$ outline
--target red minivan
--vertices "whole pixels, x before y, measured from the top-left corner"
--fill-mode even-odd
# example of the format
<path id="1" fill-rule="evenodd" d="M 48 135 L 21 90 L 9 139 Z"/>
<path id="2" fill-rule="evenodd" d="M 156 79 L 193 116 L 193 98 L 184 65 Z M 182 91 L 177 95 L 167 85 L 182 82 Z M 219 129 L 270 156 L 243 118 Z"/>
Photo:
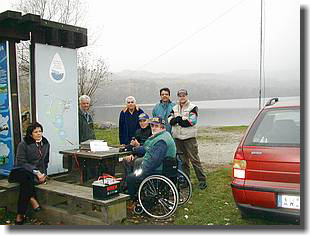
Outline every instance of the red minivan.
<path id="1" fill-rule="evenodd" d="M 253 123 L 249 126 L 238 147 L 234 155 L 233 168 L 233 179 L 231 185 L 234 199 L 243 217 L 248 217 L 252 215 L 270 216 L 275 219 L 283 219 L 300 223 L 300 135 L 300 103 L 295 104 L 278 102 L 278 98 L 272 98 L 266 105 L 257 115 Z"/>

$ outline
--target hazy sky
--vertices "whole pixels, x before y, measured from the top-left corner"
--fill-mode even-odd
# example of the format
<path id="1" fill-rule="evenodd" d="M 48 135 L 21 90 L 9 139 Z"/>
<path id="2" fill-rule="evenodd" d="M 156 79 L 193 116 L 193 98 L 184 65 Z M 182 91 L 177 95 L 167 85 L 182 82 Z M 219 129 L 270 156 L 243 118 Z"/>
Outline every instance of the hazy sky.
<path id="1" fill-rule="evenodd" d="M 94 48 L 107 59 L 112 71 L 119 71 L 124 69 L 141 70 L 156 72 L 191 73 L 199 72 L 214 73 L 245 69 L 259 69 L 260 13 L 260 0 L 170 0 L 161 0 L 157 1 L 143 0 L 122 1 L 112 0 L 94 0 L 89 2 L 89 20 L 94 26 L 102 24 L 103 28 L 102 34 Z M 265 0 L 265 70 L 299 69 L 299 1 L 289 0 Z"/>
<path id="2" fill-rule="evenodd" d="M 173 73 L 213 73 L 228 72 L 236 70 L 259 70 L 260 14 L 260 0 L 160 0 L 156 1 L 150 0 L 88 0 L 86 11 L 86 24 L 93 27 L 93 31 L 100 28 L 99 37 L 95 45 L 89 47 L 97 54 L 105 58 L 112 72 L 122 71 L 126 69 Z M 299 1 L 293 0 L 264 0 L 265 6 L 265 71 L 280 70 L 286 70 L 299 71 L 299 12 L 300 8 Z M 9 0 L 1 0 L 0 10 L 5 10 L 9 8 Z"/>

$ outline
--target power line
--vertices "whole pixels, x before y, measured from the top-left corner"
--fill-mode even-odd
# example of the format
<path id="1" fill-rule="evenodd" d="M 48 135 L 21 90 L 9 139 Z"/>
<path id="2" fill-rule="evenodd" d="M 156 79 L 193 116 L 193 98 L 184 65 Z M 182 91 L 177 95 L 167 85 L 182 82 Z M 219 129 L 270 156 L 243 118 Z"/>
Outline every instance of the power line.
<path id="1" fill-rule="evenodd" d="M 193 37 L 200 32 L 204 30 L 208 27 L 216 22 L 231 11 L 246 0 L 241 0 L 241 1 L 234 5 L 230 8 L 225 11 L 209 23 L 195 31 L 186 37 L 181 40 L 171 47 L 159 55 L 150 60 L 146 63 L 142 65 L 135 69 L 135 70 L 139 70 L 156 61 L 160 58 L 164 56 L 181 45 L 185 42 Z"/>

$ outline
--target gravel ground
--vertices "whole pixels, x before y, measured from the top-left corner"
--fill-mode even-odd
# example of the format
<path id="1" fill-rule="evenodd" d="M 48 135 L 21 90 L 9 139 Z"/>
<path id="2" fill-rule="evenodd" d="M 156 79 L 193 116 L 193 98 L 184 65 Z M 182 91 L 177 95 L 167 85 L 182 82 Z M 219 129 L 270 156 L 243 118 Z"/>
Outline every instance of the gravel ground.
<path id="1" fill-rule="evenodd" d="M 205 168 L 210 171 L 217 167 L 231 163 L 233 159 L 234 153 L 244 133 L 244 132 L 240 130 L 228 131 L 224 131 L 218 128 L 210 127 L 200 127 L 198 130 L 198 143 L 199 155 L 202 163 Z"/>

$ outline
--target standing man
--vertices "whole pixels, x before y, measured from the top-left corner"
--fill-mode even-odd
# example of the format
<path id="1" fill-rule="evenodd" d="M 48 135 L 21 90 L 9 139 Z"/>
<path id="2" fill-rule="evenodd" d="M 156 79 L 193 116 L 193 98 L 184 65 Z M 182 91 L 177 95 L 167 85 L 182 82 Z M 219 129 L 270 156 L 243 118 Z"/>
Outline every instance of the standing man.
<path id="1" fill-rule="evenodd" d="M 166 129 L 170 134 L 171 132 L 171 126 L 168 122 L 168 118 L 172 110 L 172 109 L 175 105 L 175 103 L 172 103 L 170 99 L 170 89 L 168 88 L 163 88 L 161 89 L 160 90 L 160 99 L 161 97 L 160 103 L 157 103 L 153 109 L 152 114 L 153 117 L 161 117 L 166 123 Z"/>
<path id="2" fill-rule="evenodd" d="M 196 175 L 199 181 L 199 188 L 202 190 L 207 187 L 206 181 L 206 177 L 203 171 L 198 153 L 198 146 L 196 138 L 197 132 L 196 124 L 197 124 L 198 111 L 198 107 L 190 102 L 188 99 L 188 95 L 187 90 L 182 89 L 177 92 L 178 100 L 178 104 L 174 106 L 169 118 L 170 125 L 172 126 L 172 135 L 175 140 L 177 151 L 183 152 L 182 159 L 182 165 L 184 173 L 189 176 L 190 174 L 190 161 L 193 166 Z"/>
<path id="3" fill-rule="evenodd" d="M 93 121 L 92 117 L 89 112 L 90 104 L 90 97 L 86 95 L 83 95 L 79 97 L 80 108 L 79 111 L 79 143 L 83 142 L 90 139 L 96 139 L 93 126 Z"/>

